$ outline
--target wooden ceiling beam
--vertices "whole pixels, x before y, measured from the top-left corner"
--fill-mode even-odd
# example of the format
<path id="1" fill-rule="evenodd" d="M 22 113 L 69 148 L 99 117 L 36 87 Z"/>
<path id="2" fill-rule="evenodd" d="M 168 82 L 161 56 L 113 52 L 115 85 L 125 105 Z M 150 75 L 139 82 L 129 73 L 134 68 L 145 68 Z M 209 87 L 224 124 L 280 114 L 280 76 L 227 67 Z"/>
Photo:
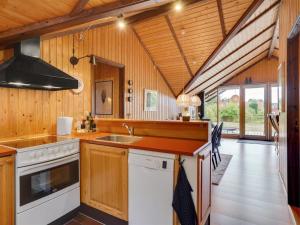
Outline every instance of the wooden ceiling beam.
<path id="1" fill-rule="evenodd" d="M 152 6 L 155 2 L 152 0 L 123 0 L 123 4 L 119 1 L 106 4 L 105 5 L 85 10 L 78 14 L 73 16 L 68 15 L 55 18 L 31 24 L 21 27 L 5 31 L 0 33 L 0 45 L 6 45 L 8 46 L 23 39 L 42 35 L 43 34 L 51 32 L 80 24 L 108 17 L 115 17 L 127 12 L 132 12 L 144 9 L 146 7 Z"/>
<path id="2" fill-rule="evenodd" d="M 150 59 L 152 63 L 155 67 L 167 85 L 172 93 L 175 98 L 176 96 L 176 95 L 170 84 L 163 73 L 162 72 L 161 70 L 154 60 L 152 56 L 148 50 L 138 34 L 133 26 L 131 26 L 131 28 L 133 32 L 138 40 L 142 47 L 143 48 Z"/>
<path id="3" fill-rule="evenodd" d="M 239 67 L 237 68 L 232 71 L 231 71 L 224 76 L 218 79 L 218 80 L 214 82 L 215 84 L 222 80 L 223 79 L 229 76 L 230 75 L 231 75 L 237 71 L 242 67 L 246 65 L 252 61 L 256 58 L 266 53 L 267 53 L 268 49 L 265 50 L 257 55 L 253 57 L 244 63 Z M 238 73 L 239 74 L 243 73 L 244 72 L 253 66 L 256 65 L 257 61 L 256 63 L 250 65 Z M 261 59 L 257 62 L 259 62 L 264 59 L 265 59 L 265 57 Z M 220 86 L 219 84 L 218 87 Z M 205 87 L 204 90 L 206 89 Z"/>
<path id="4" fill-rule="evenodd" d="M 84 8 L 89 1 L 90 0 L 78 0 L 77 4 L 75 6 L 72 10 L 70 14 L 70 16 L 73 16 L 78 14 L 84 10 Z"/>
<path id="5" fill-rule="evenodd" d="M 227 34 L 226 30 L 224 17 L 222 4 L 221 0 L 215 0 L 217 1 L 218 11 L 220 22 L 221 27 L 223 36 L 224 39 L 226 36 L 226 32 Z"/>
<path id="6" fill-rule="evenodd" d="M 199 84 L 195 87 L 186 93 L 189 93 L 193 91 L 199 87 L 200 86 L 206 83 L 217 76 L 218 75 L 230 67 L 238 62 L 242 59 L 244 58 L 256 50 L 261 47 L 265 44 L 271 41 L 271 38 L 269 38 L 269 39 L 263 42 L 254 48 L 250 51 L 245 54 L 241 57 L 236 60 L 228 65 L 218 72 L 216 74 L 212 75 L 211 76 L 211 77 L 204 81 Z"/>
<path id="7" fill-rule="evenodd" d="M 153 17 L 161 15 L 165 15 L 169 13 L 169 12 L 173 10 L 173 4 L 175 3 L 171 2 L 173 3 L 168 3 L 164 5 L 159 6 L 148 9 L 143 12 L 137 14 L 133 16 L 127 17 L 126 16 L 126 20 L 127 24 L 135 24 L 142 21 L 153 18 Z M 98 27 L 109 25 L 114 23 L 116 21 L 110 21 L 112 22 L 97 23 L 90 25 L 83 26 L 79 28 L 67 29 L 69 30 L 62 31 L 59 29 L 55 32 L 43 35 L 42 38 L 43 40 L 52 38 L 69 34 L 73 34 L 82 31 L 86 30 L 87 28 L 92 29 Z M 187 0 L 184 2 L 186 6 L 203 0 Z"/>
<path id="8" fill-rule="evenodd" d="M 148 19 L 150 19 L 156 16 L 161 16 L 166 15 L 172 11 L 174 11 L 174 3 L 173 1 L 168 3 L 152 9 L 127 18 L 126 19 L 126 20 L 128 24 L 132 24 L 142 22 Z M 185 7 L 192 4 L 203 1 L 205 0 L 185 0 L 183 1 L 184 7 Z"/>
<path id="9" fill-rule="evenodd" d="M 173 38 L 176 43 L 177 47 L 178 48 L 181 55 L 181 57 L 182 57 L 188 71 L 190 76 L 193 77 L 193 73 L 191 69 L 187 59 L 182 48 L 180 43 L 178 39 L 175 31 L 170 19 L 168 15 L 165 15 L 165 18 L 171 33 Z"/>
<path id="10" fill-rule="evenodd" d="M 247 23 L 242 27 L 238 33 L 242 32 L 244 30 L 252 24 L 262 17 L 267 13 L 277 6 L 278 6 L 281 0 L 278 0 L 275 2 L 266 9 L 253 19 Z"/>
<path id="11" fill-rule="evenodd" d="M 270 25 L 261 31 L 250 39 L 234 50 L 229 53 L 225 56 L 219 60 L 211 66 L 207 68 L 207 69 L 203 71 L 203 75 L 205 73 L 217 65 L 221 62 L 223 61 L 238 51 L 242 48 L 244 47 L 263 34 L 270 29 L 275 26 L 275 23 L 274 23 Z"/>
<path id="12" fill-rule="evenodd" d="M 269 50 L 268 54 L 268 58 L 270 58 L 272 55 L 274 51 L 276 43 L 278 36 L 277 37 L 277 32 L 279 28 L 279 19 L 278 17 L 276 24 L 274 28 L 272 39 Z"/>
<path id="13" fill-rule="evenodd" d="M 208 66 L 223 49 L 227 44 L 238 32 L 244 25 L 251 16 L 263 2 L 265 0 L 254 0 L 252 4 L 250 6 L 226 36 L 212 53 L 198 70 L 195 75 L 185 86 L 185 90 L 189 89 L 191 86 L 199 77 Z"/>

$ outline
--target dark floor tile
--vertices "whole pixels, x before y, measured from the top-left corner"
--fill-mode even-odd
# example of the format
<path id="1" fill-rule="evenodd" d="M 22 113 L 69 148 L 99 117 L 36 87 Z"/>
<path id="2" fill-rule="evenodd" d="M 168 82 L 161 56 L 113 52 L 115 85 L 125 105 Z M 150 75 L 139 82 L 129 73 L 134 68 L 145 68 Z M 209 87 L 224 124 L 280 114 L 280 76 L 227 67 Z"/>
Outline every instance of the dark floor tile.
<path id="1" fill-rule="evenodd" d="M 74 220 L 72 220 L 68 222 L 64 225 L 82 225 L 80 223 Z"/>
<path id="2" fill-rule="evenodd" d="M 98 222 L 97 221 L 90 218 L 80 213 L 80 214 L 77 215 L 73 220 L 74 220 L 82 225 L 103 225 L 102 223 Z"/>

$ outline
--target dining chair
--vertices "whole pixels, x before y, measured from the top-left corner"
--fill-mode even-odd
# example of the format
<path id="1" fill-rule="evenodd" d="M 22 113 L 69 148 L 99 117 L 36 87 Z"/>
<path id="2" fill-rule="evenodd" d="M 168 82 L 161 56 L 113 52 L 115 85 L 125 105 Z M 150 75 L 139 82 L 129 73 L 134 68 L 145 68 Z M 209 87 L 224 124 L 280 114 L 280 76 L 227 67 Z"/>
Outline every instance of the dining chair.
<path id="1" fill-rule="evenodd" d="M 221 157 L 220 155 L 219 148 L 221 145 L 222 132 L 223 128 L 223 121 L 219 126 L 217 132 L 217 139 L 216 148 L 216 152 L 218 156 L 220 161 L 221 161 Z"/>
<path id="2" fill-rule="evenodd" d="M 216 169 L 216 168 L 218 165 L 216 154 L 217 138 L 218 130 L 218 126 L 215 126 L 213 130 L 211 135 L 212 151 L 212 161 L 214 169 Z"/>

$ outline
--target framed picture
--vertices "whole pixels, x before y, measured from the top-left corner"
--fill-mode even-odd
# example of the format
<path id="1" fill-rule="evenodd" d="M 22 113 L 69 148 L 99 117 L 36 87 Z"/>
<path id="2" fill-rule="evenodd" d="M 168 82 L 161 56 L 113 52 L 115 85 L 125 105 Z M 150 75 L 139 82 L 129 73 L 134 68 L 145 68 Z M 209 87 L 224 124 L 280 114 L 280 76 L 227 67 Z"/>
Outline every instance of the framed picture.
<path id="1" fill-rule="evenodd" d="M 109 80 L 105 81 L 96 81 L 95 84 L 95 114 L 98 115 L 113 115 L 113 82 L 112 80 Z"/>
<path id="2" fill-rule="evenodd" d="M 144 111 L 157 111 L 158 109 L 158 92 L 154 90 L 151 90 L 145 89 L 144 94 Z"/>

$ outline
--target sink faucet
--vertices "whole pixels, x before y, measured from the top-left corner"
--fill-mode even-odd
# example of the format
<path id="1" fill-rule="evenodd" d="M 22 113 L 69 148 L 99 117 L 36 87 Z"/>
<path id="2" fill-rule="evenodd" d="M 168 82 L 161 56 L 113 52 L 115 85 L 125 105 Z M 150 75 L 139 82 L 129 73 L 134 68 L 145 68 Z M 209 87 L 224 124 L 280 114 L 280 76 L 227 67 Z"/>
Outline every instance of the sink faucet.
<path id="1" fill-rule="evenodd" d="M 123 123 L 122 126 L 126 128 L 130 136 L 132 136 L 134 133 L 134 128 L 133 127 L 129 127 L 126 123 Z"/>

